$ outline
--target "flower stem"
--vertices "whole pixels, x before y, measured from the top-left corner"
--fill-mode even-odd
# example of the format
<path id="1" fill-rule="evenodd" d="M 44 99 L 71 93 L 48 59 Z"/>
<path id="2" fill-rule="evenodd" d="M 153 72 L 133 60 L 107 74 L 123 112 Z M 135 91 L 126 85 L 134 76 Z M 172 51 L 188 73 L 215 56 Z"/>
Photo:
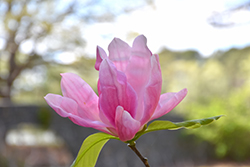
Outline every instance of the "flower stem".
<path id="1" fill-rule="evenodd" d="M 139 152 L 135 146 L 136 142 L 134 141 L 131 142 L 127 144 L 129 148 L 130 147 L 132 149 L 141 160 L 144 164 L 145 166 L 146 167 L 150 167 L 149 162 L 148 164 L 148 159 L 147 158 L 142 156 L 140 152 Z"/>

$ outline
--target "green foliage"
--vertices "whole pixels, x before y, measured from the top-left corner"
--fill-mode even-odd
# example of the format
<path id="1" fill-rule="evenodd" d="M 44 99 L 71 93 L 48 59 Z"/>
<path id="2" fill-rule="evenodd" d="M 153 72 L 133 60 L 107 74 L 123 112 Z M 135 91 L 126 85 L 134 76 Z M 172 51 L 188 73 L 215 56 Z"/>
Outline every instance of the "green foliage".
<path id="1" fill-rule="evenodd" d="M 42 127 L 42 128 L 47 129 L 49 127 L 51 120 L 52 115 L 51 110 L 47 107 L 40 107 L 40 109 L 38 113 L 38 120 Z"/>
<path id="2" fill-rule="evenodd" d="M 250 131 L 249 119 L 250 115 L 249 99 L 249 95 L 250 91 L 242 90 L 238 92 L 233 92 L 226 98 L 222 98 L 216 97 L 209 99 L 208 104 L 201 103 L 197 102 L 192 102 L 191 104 L 187 105 L 188 117 L 202 116 L 211 114 L 220 113 L 227 115 L 224 120 L 219 121 L 215 126 L 215 124 L 210 127 L 206 127 L 200 131 L 187 132 L 190 133 L 195 134 L 204 139 L 209 141 L 214 144 L 216 149 L 215 151 L 217 156 L 222 158 L 225 157 L 229 157 L 233 159 L 240 160 L 248 158 L 250 154 L 250 145 L 249 141 Z M 248 97 L 244 96 L 248 94 Z"/>
<path id="3" fill-rule="evenodd" d="M 250 114 L 250 68 L 249 64 L 250 60 L 250 47 L 242 49 L 232 49 L 226 52 L 218 52 L 208 58 L 189 59 L 185 58 L 186 54 L 181 52 L 183 59 L 167 59 L 170 61 L 165 61 L 170 54 L 160 54 L 160 58 L 162 66 L 163 78 L 163 92 L 178 91 L 185 86 L 189 90 L 188 95 L 178 108 L 177 112 L 183 115 L 186 119 L 190 119 L 208 117 L 215 115 L 226 115 L 225 118 L 212 125 L 190 131 L 183 131 L 184 133 L 193 134 L 213 144 L 215 148 L 215 154 L 220 158 L 230 158 L 234 160 L 242 160 L 250 157 L 250 126 L 249 122 Z M 171 52 L 173 58 L 176 52 Z"/>
<path id="4" fill-rule="evenodd" d="M 102 133 L 96 133 L 92 135 L 91 135 L 85 139 L 75 160 L 71 166 L 72 167 L 94 167 L 96 163 L 97 159 L 102 148 L 109 139 L 119 139 L 115 137 L 108 134 Z"/>

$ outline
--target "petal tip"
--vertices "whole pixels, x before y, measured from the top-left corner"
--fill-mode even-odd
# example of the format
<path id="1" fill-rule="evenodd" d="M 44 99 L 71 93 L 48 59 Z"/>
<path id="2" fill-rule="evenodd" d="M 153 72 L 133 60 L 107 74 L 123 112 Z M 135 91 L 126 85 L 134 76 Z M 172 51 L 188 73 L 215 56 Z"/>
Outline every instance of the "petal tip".
<path id="1" fill-rule="evenodd" d="M 48 93 L 45 97 L 44 95 L 44 99 L 47 101 L 48 101 L 50 97 L 54 95 L 55 94 Z"/>
<path id="2" fill-rule="evenodd" d="M 141 35 L 137 36 L 134 40 L 132 47 L 133 51 L 141 52 L 141 53 L 145 54 L 150 57 L 152 54 L 152 53 L 147 46 L 147 39 L 144 35 Z"/>
<path id="3" fill-rule="evenodd" d="M 99 70 L 100 64 L 101 64 L 103 60 L 107 58 L 107 56 L 106 52 L 103 50 L 104 49 L 99 46 L 97 46 L 96 51 L 96 59 L 95 68 L 98 72 Z"/>
<path id="4" fill-rule="evenodd" d="M 60 73 L 61 77 L 67 76 L 68 75 L 73 73 Z"/>
<path id="5" fill-rule="evenodd" d="M 144 36 L 146 35 L 140 34 L 142 35 L 137 36 L 137 38 L 143 38 L 141 39 L 146 40 L 148 39 Z"/>
<path id="6" fill-rule="evenodd" d="M 183 88 L 185 89 L 182 89 L 183 93 L 187 94 L 188 93 L 188 89 L 187 88 Z"/>

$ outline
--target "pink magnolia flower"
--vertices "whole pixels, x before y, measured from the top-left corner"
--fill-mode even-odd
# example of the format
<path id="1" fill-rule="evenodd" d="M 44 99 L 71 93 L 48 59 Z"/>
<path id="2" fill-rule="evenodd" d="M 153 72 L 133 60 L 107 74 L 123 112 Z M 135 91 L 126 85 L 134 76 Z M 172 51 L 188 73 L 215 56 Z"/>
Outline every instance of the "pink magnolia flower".
<path id="1" fill-rule="evenodd" d="M 86 127 L 91 127 L 109 134 L 119 137 L 121 141 L 127 141 L 133 139 L 136 133 L 142 129 L 148 122 L 164 115 L 170 111 L 181 102 L 188 92 L 186 88 L 177 93 L 166 93 L 161 95 L 162 79 L 159 59 L 158 55 L 151 53 L 146 44 L 147 40 L 142 34 L 134 40 L 132 47 L 120 39 L 116 38 L 111 42 L 108 48 L 109 52 L 109 57 L 101 47 L 97 47 L 97 51 L 95 69 L 99 71 L 98 91 L 99 98 L 89 85 L 77 75 L 72 73 L 62 73 L 61 87 L 63 96 L 54 94 L 46 94 L 45 99 L 50 106 L 62 117 L 67 117 L 76 124 Z"/>

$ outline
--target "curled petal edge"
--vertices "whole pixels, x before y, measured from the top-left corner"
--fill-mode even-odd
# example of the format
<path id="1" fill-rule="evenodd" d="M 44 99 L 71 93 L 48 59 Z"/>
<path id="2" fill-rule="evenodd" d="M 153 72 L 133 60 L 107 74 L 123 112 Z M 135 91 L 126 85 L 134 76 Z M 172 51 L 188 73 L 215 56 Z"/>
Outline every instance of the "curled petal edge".
<path id="1" fill-rule="evenodd" d="M 154 119 L 158 118 L 168 113 L 169 112 L 179 104 L 184 98 L 187 94 L 187 90 L 186 88 L 176 93 L 166 93 L 161 95 L 160 98 L 159 103 L 154 113 L 150 119 L 150 121 Z"/>
<path id="2" fill-rule="evenodd" d="M 99 70 L 100 65 L 102 61 L 102 60 L 107 58 L 107 54 L 106 53 L 101 47 L 97 46 L 96 53 L 96 59 L 95 68 L 98 72 Z"/>
<path id="3" fill-rule="evenodd" d="M 118 135 L 120 140 L 123 141 L 127 141 L 133 139 L 136 133 L 139 131 L 141 124 L 140 122 L 132 118 L 132 116 L 120 106 L 119 105 L 116 109 L 116 117 L 115 121 Z"/>
<path id="4" fill-rule="evenodd" d="M 98 120 L 89 120 L 79 117 L 78 112 L 78 108 L 79 110 L 77 103 L 73 100 L 69 98 L 54 94 L 48 94 L 44 97 L 46 101 L 60 116 L 65 117 L 67 117 L 73 122 L 78 125 L 86 127 L 91 127 L 100 130 L 107 126 L 107 125 L 103 123 Z"/>

